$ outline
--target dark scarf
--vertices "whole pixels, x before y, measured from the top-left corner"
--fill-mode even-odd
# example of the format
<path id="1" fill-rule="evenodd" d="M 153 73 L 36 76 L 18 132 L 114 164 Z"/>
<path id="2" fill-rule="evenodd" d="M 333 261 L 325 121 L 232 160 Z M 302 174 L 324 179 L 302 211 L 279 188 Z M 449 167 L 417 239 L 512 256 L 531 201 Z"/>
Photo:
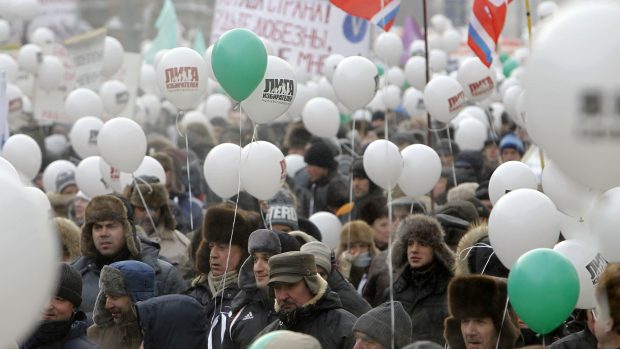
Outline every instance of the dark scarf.
<path id="1" fill-rule="evenodd" d="M 25 342 L 21 348 L 25 349 L 36 348 L 44 345 L 48 348 L 57 348 L 61 349 L 64 348 L 63 340 L 70 332 L 72 323 L 72 319 L 65 321 L 46 321 L 42 322 L 33 335 Z"/>

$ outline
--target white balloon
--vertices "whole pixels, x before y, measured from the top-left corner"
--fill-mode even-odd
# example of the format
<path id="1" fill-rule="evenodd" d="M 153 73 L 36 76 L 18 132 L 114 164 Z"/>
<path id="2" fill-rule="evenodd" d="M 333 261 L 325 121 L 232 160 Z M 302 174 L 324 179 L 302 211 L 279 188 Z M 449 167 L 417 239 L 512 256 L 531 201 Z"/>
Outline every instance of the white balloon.
<path id="1" fill-rule="evenodd" d="M 552 16 L 556 13 L 559 8 L 557 4 L 555 2 L 551 1 L 543 1 L 538 5 L 537 10 L 537 12 L 539 21 L 541 21 L 547 19 L 547 18 Z"/>
<path id="2" fill-rule="evenodd" d="M 422 196 L 430 192 L 439 180 L 442 168 L 441 160 L 435 150 L 425 145 L 419 144 L 414 144 L 407 147 L 401 151 L 404 163 L 403 171 L 397 183 L 404 193 L 411 197 Z"/>
<path id="3" fill-rule="evenodd" d="M 110 36 L 106 36 L 104 46 L 104 52 L 102 70 L 101 72 L 104 77 L 109 77 L 117 73 L 121 67 L 123 63 L 124 57 L 124 49 L 121 43 L 115 38 Z"/>
<path id="4" fill-rule="evenodd" d="M 378 86 L 379 78 L 377 67 L 368 59 L 360 56 L 350 56 L 341 61 L 334 72 L 333 80 L 333 84 L 337 97 L 345 106 L 351 110 L 356 110 L 364 107 L 371 101 L 375 94 Z"/>
<path id="5" fill-rule="evenodd" d="M 7 160 L 2 157 L 0 157 L 0 178 L 4 178 L 11 179 L 15 180 L 18 183 L 20 183 L 20 177 L 18 172 L 12 164 Z"/>
<path id="6" fill-rule="evenodd" d="M 242 149 L 238 145 L 230 143 L 223 143 L 216 146 L 209 152 L 204 161 L 203 170 L 206 182 L 215 193 L 222 198 L 229 198 L 237 194 L 239 190 L 240 180 L 239 174 Z"/>
<path id="7" fill-rule="evenodd" d="M 53 31 L 46 27 L 40 27 L 35 29 L 30 36 L 30 41 L 34 44 L 42 47 L 46 47 L 55 41 L 55 35 Z"/>
<path id="8" fill-rule="evenodd" d="M 295 174 L 299 171 L 303 169 L 307 164 L 305 163 L 304 158 L 302 155 L 296 154 L 290 154 L 286 156 L 285 157 L 287 174 L 290 178 L 294 178 Z"/>
<path id="9" fill-rule="evenodd" d="M 226 95 L 220 94 L 213 94 L 208 97 L 205 103 L 204 108 L 204 112 L 208 119 L 211 119 L 215 117 L 221 117 L 227 119 L 229 114 L 232 109 L 232 103 L 230 99 Z"/>
<path id="10" fill-rule="evenodd" d="M 302 112 L 302 120 L 305 128 L 314 135 L 327 138 L 336 136 L 340 125 L 339 112 L 338 107 L 333 102 L 326 98 L 322 97 L 315 97 L 306 103 Z"/>
<path id="11" fill-rule="evenodd" d="M 566 240 L 557 244 L 553 249 L 561 254 L 571 262 L 577 272 L 579 280 L 579 297 L 575 308 L 581 309 L 591 309 L 596 306 L 595 295 L 595 288 L 601 275 L 608 263 L 595 248 L 583 241 L 571 240 Z"/>
<path id="12" fill-rule="evenodd" d="M 26 21 L 30 21 L 36 17 L 39 13 L 40 9 L 40 5 L 38 0 L 12 0 L 11 5 L 11 9 L 12 13 L 22 20 Z"/>
<path id="13" fill-rule="evenodd" d="M 340 232 L 342 228 L 342 224 L 336 215 L 330 212 L 322 211 L 314 214 L 308 218 L 313 224 L 317 226 L 322 236 L 322 242 L 332 249 L 336 249 L 339 245 L 340 241 Z"/>
<path id="14" fill-rule="evenodd" d="M 197 110 L 194 110 L 184 114 L 183 118 L 180 122 L 180 126 L 181 130 L 186 130 L 189 125 L 193 123 L 197 123 L 202 125 L 209 130 L 213 127 L 210 122 L 205 115 L 201 112 Z"/>
<path id="15" fill-rule="evenodd" d="M 430 51 L 429 59 L 429 63 L 430 67 L 433 72 L 441 72 L 445 70 L 448 62 L 448 57 L 446 53 L 444 51 L 436 49 L 434 49 Z"/>
<path id="16" fill-rule="evenodd" d="M 321 78 L 318 83 L 318 95 L 319 97 L 323 97 L 328 99 L 335 103 L 339 102 L 334 89 L 333 87 L 326 77 L 321 77 Z"/>
<path id="17" fill-rule="evenodd" d="M 387 107 L 385 104 L 383 97 L 383 90 L 378 90 L 374 97 L 369 103 L 366 107 L 368 109 L 372 111 L 383 111 L 383 112 L 387 111 Z"/>
<path id="18" fill-rule="evenodd" d="M 559 218 L 560 224 L 561 233 L 564 238 L 568 240 L 578 240 L 583 241 L 589 245 L 594 246 L 598 248 L 599 244 L 599 240 L 598 236 L 591 231 L 589 223 L 582 218 L 577 218 L 569 216 L 559 211 L 558 210 L 557 214 Z"/>
<path id="19" fill-rule="evenodd" d="M 386 77 L 386 81 L 390 84 L 395 85 L 400 87 L 404 85 L 406 80 L 404 71 L 399 67 L 396 66 L 389 68 L 385 75 Z"/>
<path id="20" fill-rule="evenodd" d="M 9 347 L 18 338 L 23 338 L 29 334 L 39 322 L 41 318 L 41 311 L 56 291 L 58 285 L 59 253 L 61 249 L 58 240 L 58 236 L 52 229 L 49 219 L 49 213 L 42 208 L 41 204 L 34 200 L 28 192 L 32 190 L 23 188 L 10 179 L 0 178 L 0 229 L 3 233 L 0 237 L 0 244 L 3 248 L 0 258 L 0 273 L 5 281 L 2 287 L 3 300 L 1 304 L 3 311 L 3 325 L 0 329 L 0 347 Z M 19 260 L 19 268 L 14 264 Z M 28 254 L 28 258 L 23 257 Z"/>
<path id="21" fill-rule="evenodd" d="M 35 178 L 39 172 L 42 161 L 42 153 L 40 148 L 36 141 L 30 136 L 22 134 L 15 134 L 7 139 L 2 149 L 2 157 L 9 161 L 19 172 L 31 180 Z"/>
<path id="22" fill-rule="evenodd" d="M 392 142 L 385 140 L 376 140 L 369 144 L 364 153 L 363 158 L 363 166 L 369 178 L 376 184 L 384 189 L 389 190 L 396 186 L 403 170 L 403 158 L 397 146 Z"/>
<path id="23" fill-rule="evenodd" d="M 20 125 L 24 126 L 23 113 L 23 94 L 21 90 L 18 86 L 11 84 L 7 84 L 6 93 L 7 98 L 9 107 L 8 114 L 9 127 L 13 130 L 17 131 Z"/>
<path id="24" fill-rule="evenodd" d="M 493 173 L 489 181 L 489 197 L 492 203 L 496 204 L 501 197 L 510 192 L 519 189 L 525 188 L 534 190 L 537 189 L 537 184 L 536 177 L 532 169 L 522 162 L 516 161 L 508 161 L 499 166 Z"/>
<path id="25" fill-rule="evenodd" d="M 0 19 L 0 43 L 4 43 L 8 40 L 9 40 L 11 32 L 11 28 L 9 23 L 8 21 L 4 19 Z"/>
<path id="26" fill-rule="evenodd" d="M 272 56 L 268 56 L 267 67 L 262 82 L 255 89 L 245 100 L 241 102 L 241 106 L 246 115 L 255 122 L 259 124 L 267 123 L 277 118 L 286 112 L 294 100 L 297 89 L 297 83 L 295 73 L 292 67 L 284 60 L 278 57 Z M 324 78 L 328 86 L 331 87 L 325 78 Z M 331 89 L 332 94 L 334 89 Z"/>
<path id="27" fill-rule="evenodd" d="M 491 96 L 491 95 L 495 89 L 494 72 L 483 64 L 478 58 L 467 58 L 461 65 L 458 70 L 458 74 L 457 79 L 463 88 L 467 98 L 473 101 L 481 101 Z"/>
<path id="28" fill-rule="evenodd" d="M 361 109 L 353 113 L 353 119 L 356 121 L 360 121 L 364 120 L 365 121 L 370 122 L 372 117 L 372 113 L 369 110 L 365 109 Z"/>
<path id="29" fill-rule="evenodd" d="M 74 175 L 76 170 L 76 166 L 72 163 L 66 160 L 56 160 L 49 164 L 45 169 L 42 176 L 43 182 L 43 186 L 46 192 L 53 193 L 58 193 L 59 191 L 57 185 L 58 176 L 70 174 Z"/>
<path id="30" fill-rule="evenodd" d="M 103 121 L 98 118 L 90 116 L 79 118 L 72 126 L 69 136 L 70 143 L 75 152 L 83 159 L 90 156 L 99 155 L 99 150 L 97 144 L 97 138 L 99 131 L 103 125 Z"/>
<path id="31" fill-rule="evenodd" d="M 18 72 L 18 63 L 12 57 L 7 54 L 2 53 L 0 56 L 0 71 L 5 71 L 8 82 L 13 83 L 17 80 Z"/>
<path id="32" fill-rule="evenodd" d="M 21 69 L 30 73 L 35 74 L 38 72 L 40 63 L 41 63 L 43 58 L 43 54 L 41 48 L 34 44 L 26 44 L 20 48 L 17 58 L 17 61 Z"/>
<path id="33" fill-rule="evenodd" d="M 526 94 L 523 90 L 517 99 L 516 108 L 516 113 L 517 117 L 526 128 L 526 122 L 526 106 L 525 108 L 526 102 Z"/>
<path id="34" fill-rule="evenodd" d="M 100 169 L 100 162 L 105 162 L 98 156 L 91 156 L 83 159 L 78 165 L 75 172 L 75 177 L 78 188 L 88 196 L 92 198 L 96 196 L 108 194 L 113 192 L 112 188 L 108 187 L 103 180 Z"/>
<path id="35" fill-rule="evenodd" d="M 480 151 L 484 147 L 484 143 L 487 138 L 487 126 L 476 118 L 468 117 L 459 123 L 459 126 L 455 134 L 455 141 L 459 146 L 461 150 L 471 150 Z"/>
<path id="36" fill-rule="evenodd" d="M 129 93 L 127 87 L 123 82 L 116 80 L 110 80 L 103 83 L 100 88 L 99 94 L 103 103 L 104 110 L 110 115 L 114 116 L 123 110 L 126 106 L 129 100 Z"/>
<path id="37" fill-rule="evenodd" d="M 163 97 L 163 96 L 157 85 L 155 68 L 151 65 L 147 64 L 143 64 L 141 68 L 140 83 L 140 87 L 143 92 L 147 94 L 154 94 Z"/>
<path id="38" fill-rule="evenodd" d="M 396 34 L 391 32 L 383 32 L 376 37 L 374 48 L 374 52 L 383 62 L 389 66 L 394 66 L 399 64 L 402 54 L 404 50 L 402 39 Z"/>
<path id="39" fill-rule="evenodd" d="M 206 92 L 208 79 L 207 66 L 202 56 L 192 49 L 184 47 L 177 47 L 167 52 L 156 66 L 156 78 L 159 88 L 166 98 L 170 101 L 177 107 L 184 110 L 190 109 L 198 105 L 203 96 Z"/>
<path id="40" fill-rule="evenodd" d="M 485 110 L 478 106 L 474 105 L 471 105 L 464 108 L 459 115 L 464 114 L 465 114 L 476 119 L 482 123 L 486 126 L 489 127 L 489 122 Z"/>
<path id="41" fill-rule="evenodd" d="M 609 33 L 609 28 L 620 20 L 620 6 L 615 2 L 590 2 L 586 4 L 579 3 L 558 14 L 541 29 L 530 56 L 524 81 L 524 87 L 527 92 L 526 107 L 526 125 L 534 141 L 544 150 L 567 175 L 586 186 L 604 191 L 620 185 L 620 163 L 609 160 L 616 158 L 620 150 L 617 136 L 620 129 L 616 104 L 620 82 L 620 75 L 610 73 L 620 70 L 620 62 L 613 58 L 620 53 L 620 47 L 613 45 L 592 45 L 600 41 L 602 33 Z"/>
<path id="42" fill-rule="evenodd" d="M 142 162 L 138 168 L 134 171 L 133 176 L 129 173 L 121 172 L 120 175 L 120 188 L 124 189 L 128 185 L 132 185 L 134 177 L 147 176 L 153 176 L 157 178 L 159 182 L 165 185 L 166 181 L 166 174 L 164 169 L 160 162 L 154 158 L 150 156 L 145 156 Z"/>
<path id="43" fill-rule="evenodd" d="M 73 122 L 84 116 L 92 116 L 101 117 L 103 114 L 103 102 L 100 96 L 93 91 L 87 88 L 78 88 L 70 92 L 64 103 L 64 111 L 67 118 Z"/>
<path id="44" fill-rule="evenodd" d="M 146 152 L 146 137 L 140 126 L 134 121 L 127 118 L 119 117 L 107 121 L 100 130 L 98 135 L 97 142 L 101 156 L 107 163 L 123 172 L 132 173 L 139 167 L 142 162 Z"/>
<path id="45" fill-rule="evenodd" d="M 409 55 L 412 57 L 416 56 L 423 57 L 425 56 L 425 41 L 423 40 L 415 40 L 410 44 L 409 49 Z"/>
<path id="46" fill-rule="evenodd" d="M 57 57 L 53 56 L 45 55 L 43 59 L 39 66 L 38 73 L 38 79 L 37 83 L 40 88 L 46 91 L 54 90 L 59 87 L 63 80 L 64 74 L 64 65 Z"/>
<path id="47" fill-rule="evenodd" d="M 443 33 L 442 38 L 444 48 L 447 53 L 451 53 L 455 51 L 460 47 L 461 43 L 461 35 L 457 30 L 453 29 L 448 29 Z"/>
<path id="48" fill-rule="evenodd" d="M 523 91 L 523 90 L 518 84 L 507 89 L 506 93 L 504 94 L 503 101 L 506 111 L 510 117 L 517 125 L 521 126 L 525 126 L 523 120 L 521 120 L 517 111 L 517 104 L 519 97 Z"/>
<path id="49" fill-rule="evenodd" d="M 535 248 L 551 248 L 557 243 L 559 236 L 559 222 L 555 213 L 556 209 L 552 201 L 542 193 L 531 189 L 518 189 L 507 194 L 495 203 L 490 215 L 488 225 L 490 242 L 496 254 L 502 263 L 509 269 L 521 255 Z"/>
<path id="50" fill-rule="evenodd" d="M 594 203 L 598 196 L 597 192 L 582 185 L 576 182 L 565 174 L 556 166 L 554 162 L 547 162 L 542 173 L 542 184 L 544 193 L 553 200 L 559 211 L 574 217 L 584 217 Z"/>
<path id="51" fill-rule="evenodd" d="M 433 30 L 440 34 L 444 33 L 444 31 L 451 27 L 451 22 L 449 18 L 442 14 L 436 14 L 431 17 L 431 18 L 430 22 Z"/>
<path id="52" fill-rule="evenodd" d="M 383 100 L 387 108 L 388 108 L 393 110 L 400 106 L 402 101 L 401 96 L 401 91 L 400 87 L 393 85 L 387 85 L 383 90 Z"/>
<path id="53" fill-rule="evenodd" d="M 436 119 L 445 123 L 450 122 L 465 106 L 466 97 L 462 87 L 456 80 L 445 76 L 436 76 L 426 86 L 424 90 L 424 103 L 428 112 Z"/>
<path id="54" fill-rule="evenodd" d="M 334 82 L 332 80 L 334 72 L 337 66 L 345 57 L 339 54 L 332 54 L 326 58 L 323 65 L 324 73 L 325 76 L 331 84 L 332 83 Z"/>
<path id="55" fill-rule="evenodd" d="M 101 182 L 104 186 L 105 190 L 109 190 L 111 192 L 121 193 L 123 189 L 120 182 L 121 172 L 118 168 L 115 168 L 109 165 L 102 157 L 96 156 L 99 160 L 99 175 L 101 179 Z M 78 186 L 79 188 L 79 181 Z"/>
<path id="56" fill-rule="evenodd" d="M 249 144 L 244 147 L 241 154 L 240 173 L 241 185 L 246 191 L 256 198 L 262 200 L 267 200 L 273 197 L 282 186 L 286 177 L 286 163 L 283 155 L 279 148 L 271 143 L 263 141 L 257 141 Z"/>
<path id="57" fill-rule="evenodd" d="M 423 98 L 423 93 L 413 87 L 409 87 L 405 92 L 403 96 L 403 104 L 408 114 L 412 117 L 416 119 L 422 119 L 426 120 L 426 111 Z"/>
<path id="58" fill-rule="evenodd" d="M 146 118 L 148 123 L 152 125 L 157 123 L 160 115 L 162 106 L 161 101 L 159 97 L 153 94 L 146 94 L 142 96 L 141 95 L 140 99 L 144 108 Z"/>
<path id="59" fill-rule="evenodd" d="M 211 62 L 211 58 L 213 47 L 215 45 L 210 45 L 206 50 L 204 56 L 205 62 L 207 66 L 207 71 L 209 76 L 212 80 L 217 81 L 217 79 L 214 74 Z"/>
<path id="60" fill-rule="evenodd" d="M 590 210 L 589 217 L 587 221 L 593 234 L 598 236 L 599 244 L 599 250 L 609 262 L 620 262 L 620 239 L 618 239 L 618 227 L 620 223 L 620 215 L 617 213 L 620 212 L 620 186 L 607 191 L 598 199 Z"/>
<path id="61" fill-rule="evenodd" d="M 263 37 L 259 37 L 265 47 L 266 51 L 268 56 L 273 56 L 275 51 L 274 52 L 273 46 L 272 46 L 270 41 L 267 39 Z"/>
<path id="62" fill-rule="evenodd" d="M 416 56 L 409 58 L 405 66 L 405 75 L 409 84 L 413 87 L 421 91 L 425 89 L 426 83 L 426 61 L 424 57 Z"/>
<path id="63" fill-rule="evenodd" d="M 25 195 L 33 201 L 34 201 L 36 205 L 35 210 L 42 212 L 51 212 L 52 208 L 51 204 L 47 196 L 43 191 L 38 188 L 30 186 L 24 187 Z"/>

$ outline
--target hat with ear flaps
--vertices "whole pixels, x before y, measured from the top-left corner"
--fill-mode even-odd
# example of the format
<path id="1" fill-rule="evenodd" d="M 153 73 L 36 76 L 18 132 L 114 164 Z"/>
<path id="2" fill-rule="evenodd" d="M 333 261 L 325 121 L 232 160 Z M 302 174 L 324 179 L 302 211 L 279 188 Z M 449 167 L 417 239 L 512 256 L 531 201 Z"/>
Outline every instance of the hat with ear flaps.
<path id="1" fill-rule="evenodd" d="M 96 249 L 93 239 L 92 230 L 93 225 L 98 222 L 109 221 L 114 221 L 122 224 L 127 248 L 133 258 L 139 259 L 141 255 L 141 245 L 132 221 L 128 217 L 128 210 L 122 199 L 113 195 L 101 195 L 93 198 L 86 207 L 85 212 L 84 223 L 82 227 L 81 242 L 81 251 L 83 256 L 88 257 L 96 257 L 100 254 Z"/>
<path id="2" fill-rule="evenodd" d="M 164 225 L 167 229 L 172 230 L 176 229 L 176 222 L 168 203 L 169 194 L 164 184 L 157 182 L 151 183 L 149 179 L 146 181 L 150 183 L 138 183 L 138 185 L 132 184 L 124 189 L 123 194 L 134 207 L 144 208 L 144 203 L 151 209 L 161 209 L 161 218 Z M 141 193 L 144 200 L 143 202 L 140 196 Z"/>
<path id="3" fill-rule="evenodd" d="M 461 332 L 461 320 L 469 318 L 491 318 L 499 338 L 498 349 L 512 349 L 520 334 L 516 314 L 509 305 L 506 309 L 507 295 L 507 283 L 504 279 L 486 276 L 473 275 L 471 276 L 458 276 L 452 279 L 448 287 L 448 303 L 450 316 L 445 319 L 444 336 L 450 348 L 455 349 L 465 349 L 466 345 Z"/>
<path id="4" fill-rule="evenodd" d="M 206 212 L 201 232 L 202 236 L 201 242 L 196 254 L 196 258 L 195 262 L 196 268 L 200 273 L 208 274 L 210 270 L 209 260 L 210 258 L 210 252 L 209 243 L 219 243 L 229 245 L 231 232 L 233 233 L 232 244 L 240 247 L 243 253 L 240 260 L 243 261 L 247 258 L 248 244 L 249 237 L 256 227 L 250 213 L 239 208 L 235 213 L 235 206 L 228 204 L 220 204 L 209 207 Z M 240 262 L 238 268 L 242 267 Z M 233 229 L 233 220 L 234 222 L 234 232 Z"/>

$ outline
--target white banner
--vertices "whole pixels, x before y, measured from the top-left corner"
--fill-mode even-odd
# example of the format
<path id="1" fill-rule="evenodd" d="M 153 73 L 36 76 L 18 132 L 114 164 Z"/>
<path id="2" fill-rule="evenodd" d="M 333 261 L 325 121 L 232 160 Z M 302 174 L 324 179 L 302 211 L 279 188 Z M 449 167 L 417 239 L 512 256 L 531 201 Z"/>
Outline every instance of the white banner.
<path id="1" fill-rule="evenodd" d="M 236 28 L 245 28 L 268 40 L 273 48 L 273 54 L 284 59 L 294 66 L 313 74 L 321 74 L 323 70 L 323 62 L 330 54 L 337 53 L 344 55 L 362 54 L 367 55 L 369 47 L 368 23 L 360 24 L 360 20 L 354 19 L 324 0 L 280 0 L 246 1 L 216 0 L 211 35 L 211 43 L 215 42 L 224 32 Z"/>
<path id="2" fill-rule="evenodd" d="M 80 87 L 86 87 L 98 91 L 101 79 L 101 71 L 103 63 L 104 46 L 107 30 L 103 27 L 66 40 L 65 45 L 71 57 L 71 60 L 75 74 L 75 88 Z"/>

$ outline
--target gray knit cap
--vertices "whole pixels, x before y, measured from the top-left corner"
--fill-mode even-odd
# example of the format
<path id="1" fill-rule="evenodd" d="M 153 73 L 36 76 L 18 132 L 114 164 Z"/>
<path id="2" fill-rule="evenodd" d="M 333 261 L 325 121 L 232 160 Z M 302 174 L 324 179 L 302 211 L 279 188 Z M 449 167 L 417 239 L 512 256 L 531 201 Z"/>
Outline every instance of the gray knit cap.
<path id="1" fill-rule="evenodd" d="M 313 254 L 315 258 L 315 262 L 317 266 L 321 267 L 327 271 L 327 273 L 331 273 L 332 269 L 331 256 L 331 251 L 329 247 L 322 242 L 314 241 L 305 244 L 301 246 L 300 251 L 309 253 Z"/>
<path id="2" fill-rule="evenodd" d="M 370 337 L 379 343 L 385 348 L 392 348 L 391 309 L 391 302 L 386 302 L 362 315 L 356 322 L 353 327 L 353 332 L 358 331 L 363 333 Z M 400 302 L 394 302 L 394 320 L 395 318 L 394 338 L 395 348 L 401 348 L 412 342 L 412 324 L 411 319 Z"/>

